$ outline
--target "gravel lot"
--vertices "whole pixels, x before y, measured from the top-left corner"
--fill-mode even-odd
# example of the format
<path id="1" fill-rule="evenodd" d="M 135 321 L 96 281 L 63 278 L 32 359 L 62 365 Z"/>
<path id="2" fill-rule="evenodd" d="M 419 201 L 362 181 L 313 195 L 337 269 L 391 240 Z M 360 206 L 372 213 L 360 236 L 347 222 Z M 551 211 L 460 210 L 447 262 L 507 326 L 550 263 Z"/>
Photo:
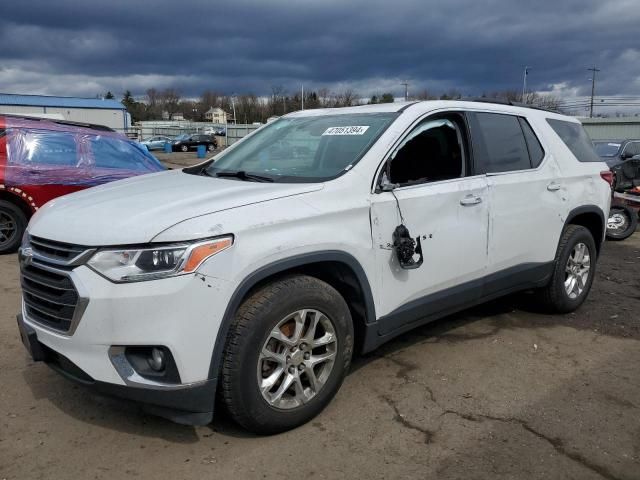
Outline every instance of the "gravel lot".
<path id="1" fill-rule="evenodd" d="M 640 479 L 640 274 L 640 232 L 625 242 L 606 243 L 591 296 L 579 312 L 561 317 L 539 314 L 527 295 L 512 296 L 450 317 L 402 336 L 371 355 L 357 359 L 338 396 L 318 418 L 295 431 L 271 437 L 254 437 L 234 426 L 220 406 L 212 426 L 184 427 L 141 413 L 138 406 L 92 394 L 60 377 L 46 366 L 30 362 L 19 339 L 15 319 L 20 300 L 17 259 L 14 254 L 0 258 L 0 479 L 224 478 L 492 478 Z M 172 154 L 172 163 L 193 163 L 193 159 Z"/>

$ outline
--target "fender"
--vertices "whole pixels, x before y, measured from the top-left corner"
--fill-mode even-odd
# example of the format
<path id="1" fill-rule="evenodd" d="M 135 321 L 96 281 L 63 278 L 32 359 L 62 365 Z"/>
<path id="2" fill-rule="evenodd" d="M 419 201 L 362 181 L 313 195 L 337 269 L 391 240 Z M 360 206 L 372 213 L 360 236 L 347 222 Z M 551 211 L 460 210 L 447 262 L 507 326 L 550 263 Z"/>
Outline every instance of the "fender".
<path id="1" fill-rule="evenodd" d="M 354 272 L 364 296 L 365 314 L 365 321 L 366 325 L 374 324 L 376 320 L 375 307 L 369 281 L 359 261 L 349 254 L 338 250 L 329 250 L 298 255 L 277 261 L 260 268 L 244 278 L 234 292 L 226 308 L 216 339 L 212 355 L 209 372 L 209 379 L 215 379 L 218 374 L 228 331 L 235 313 L 248 292 L 261 281 L 271 276 L 294 268 L 321 262 L 335 262 L 344 264 Z"/>
<path id="2" fill-rule="evenodd" d="M 593 213 L 597 214 L 600 219 L 600 222 L 602 230 L 602 235 L 600 239 L 596 239 L 597 250 L 599 251 L 606 234 L 606 219 L 607 217 L 600 207 L 595 205 L 584 205 L 571 210 L 568 214 L 564 224 L 564 227 L 571 223 L 573 219 L 579 215 L 587 213 Z"/>

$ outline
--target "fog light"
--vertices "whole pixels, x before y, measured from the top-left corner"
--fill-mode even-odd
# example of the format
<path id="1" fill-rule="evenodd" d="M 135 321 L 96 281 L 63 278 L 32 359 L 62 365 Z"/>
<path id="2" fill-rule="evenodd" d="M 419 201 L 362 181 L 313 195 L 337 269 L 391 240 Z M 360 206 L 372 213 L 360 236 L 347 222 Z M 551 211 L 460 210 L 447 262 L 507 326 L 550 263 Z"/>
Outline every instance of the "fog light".
<path id="1" fill-rule="evenodd" d="M 160 349 L 154 347 L 151 352 L 151 356 L 148 358 L 148 362 L 151 369 L 157 372 L 162 372 L 165 368 L 165 356 L 164 352 Z"/>

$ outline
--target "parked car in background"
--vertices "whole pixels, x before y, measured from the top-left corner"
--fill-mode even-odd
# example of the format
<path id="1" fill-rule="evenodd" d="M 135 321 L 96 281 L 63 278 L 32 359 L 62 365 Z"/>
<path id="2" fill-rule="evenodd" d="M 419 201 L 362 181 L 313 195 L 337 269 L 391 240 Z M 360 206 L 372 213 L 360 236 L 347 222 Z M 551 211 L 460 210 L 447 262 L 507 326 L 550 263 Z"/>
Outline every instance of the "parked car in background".
<path id="1" fill-rule="evenodd" d="M 210 128 L 205 128 L 202 133 L 206 135 L 225 136 L 226 132 L 225 128 L 224 128 L 208 127 Z"/>
<path id="2" fill-rule="evenodd" d="M 217 147 L 217 141 L 214 136 L 203 134 L 184 134 L 176 137 L 172 143 L 172 151 L 180 151 L 185 152 L 196 149 L 200 145 L 204 145 L 209 152 L 214 151 Z"/>
<path id="3" fill-rule="evenodd" d="M 167 136 L 155 136 L 142 141 L 139 143 L 144 146 L 149 150 L 163 150 L 166 143 L 172 143 L 173 140 Z"/>
<path id="4" fill-rule="evenodd" d="M 640 154 L 640 140 L 630 139 L 625 140 L 598 140 L 593 142 L 595 150 L 602 159 L 606 162 L 609 167 L 613 167 L 628 159 Z"/>
<path id="5" fill-rule="evenodd" d="M 0 253 L 8 253 L 17 250 L 25 228 L 31 215 L 50 200 L 69 193 L 116 180 L 148 173 L 160 171 L 166 169 L 147 150 L 134 141 L 106 127 L 61 121 L 0 115 Z M 67 218 L 63 227 L 74 222 L 74 218 Z"/>
<path id="6" fill-rule="evenodd" d="M 541 305 L 560 314 L 574 311 L 585 301 L 592 285 L 610 204 L 612 176 L 577 119 L 537 109 L 468 101 L 426 101 L 295 112 L 270 123 L 211 160 L 192 167 L 129 180 L 68 196 L 40 211 L 30 223 L 20 254 L 24 301 L 18 323 L 24 343 L 34 360 L 45 361 L 67 376 L 97 390 L 150 404 L 150 411 L 187 425 L 211 422 L 217 396 L 237 423 L 257 433 L 274 433 L 293 428 L 315 417 L 332 400 L 346 375 L 354 352 L 369 352 L 402 332 L 479 303 L 521 290 L 534 289 Z M 58 289 L 63 284 L 79 301 L 71 307 Z"/>

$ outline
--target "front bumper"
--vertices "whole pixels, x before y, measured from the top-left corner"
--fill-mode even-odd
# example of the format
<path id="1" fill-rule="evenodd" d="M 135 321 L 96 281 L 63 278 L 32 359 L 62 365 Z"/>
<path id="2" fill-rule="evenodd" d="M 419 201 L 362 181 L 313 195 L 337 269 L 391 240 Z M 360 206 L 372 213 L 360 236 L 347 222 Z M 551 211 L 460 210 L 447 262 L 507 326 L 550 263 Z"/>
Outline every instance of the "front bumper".
<path id="1" fill-rule="evenodd" d="M 230 292 L 228 281 L 199 274 L 181 276 L 144 282 L 121 284 L 112 283 L 85 266 L 79 266 L 68 273 L 78 291 L 89 300 L 75 328 L 67 334 L 52 329 L 30 318 L 23 302 L 22 314 L 18 318 L 22 339 L 35 361 L 43 361 L 68 378 L 88 386 L 99 392 L 144 403 L 147 411 L 180 423 L 205 424 L 211 420 L 215 395 L 216 379 L 208 377 L 215 342 Z M 170 350 L 179 375 L 178 383 L 164 383 L 143 378 L 113 353 L 128 346 L 163 346 Z"/>
<path id="2" fill-rule="evenodd" d="M 22 314 L 18 314 L 17 319 L 18 327 L 23 344 L 34 361 L 43 361 L 50 367 L 68 379 L 87 387 L 99 393 L 137 402 L 148 412 L 168 419 L 177 423 L 188 425 L 206 425 L 212 421 L 215 395 L 217 383 L 216 379 L 210 379 L 197 384 L 180 386 L 170 389 L 155 389 L 125 385 L 120 385 L 96 380 L 63 355 L 48 347 L 39 341 L 36 330 L 24 321 Z"/>

